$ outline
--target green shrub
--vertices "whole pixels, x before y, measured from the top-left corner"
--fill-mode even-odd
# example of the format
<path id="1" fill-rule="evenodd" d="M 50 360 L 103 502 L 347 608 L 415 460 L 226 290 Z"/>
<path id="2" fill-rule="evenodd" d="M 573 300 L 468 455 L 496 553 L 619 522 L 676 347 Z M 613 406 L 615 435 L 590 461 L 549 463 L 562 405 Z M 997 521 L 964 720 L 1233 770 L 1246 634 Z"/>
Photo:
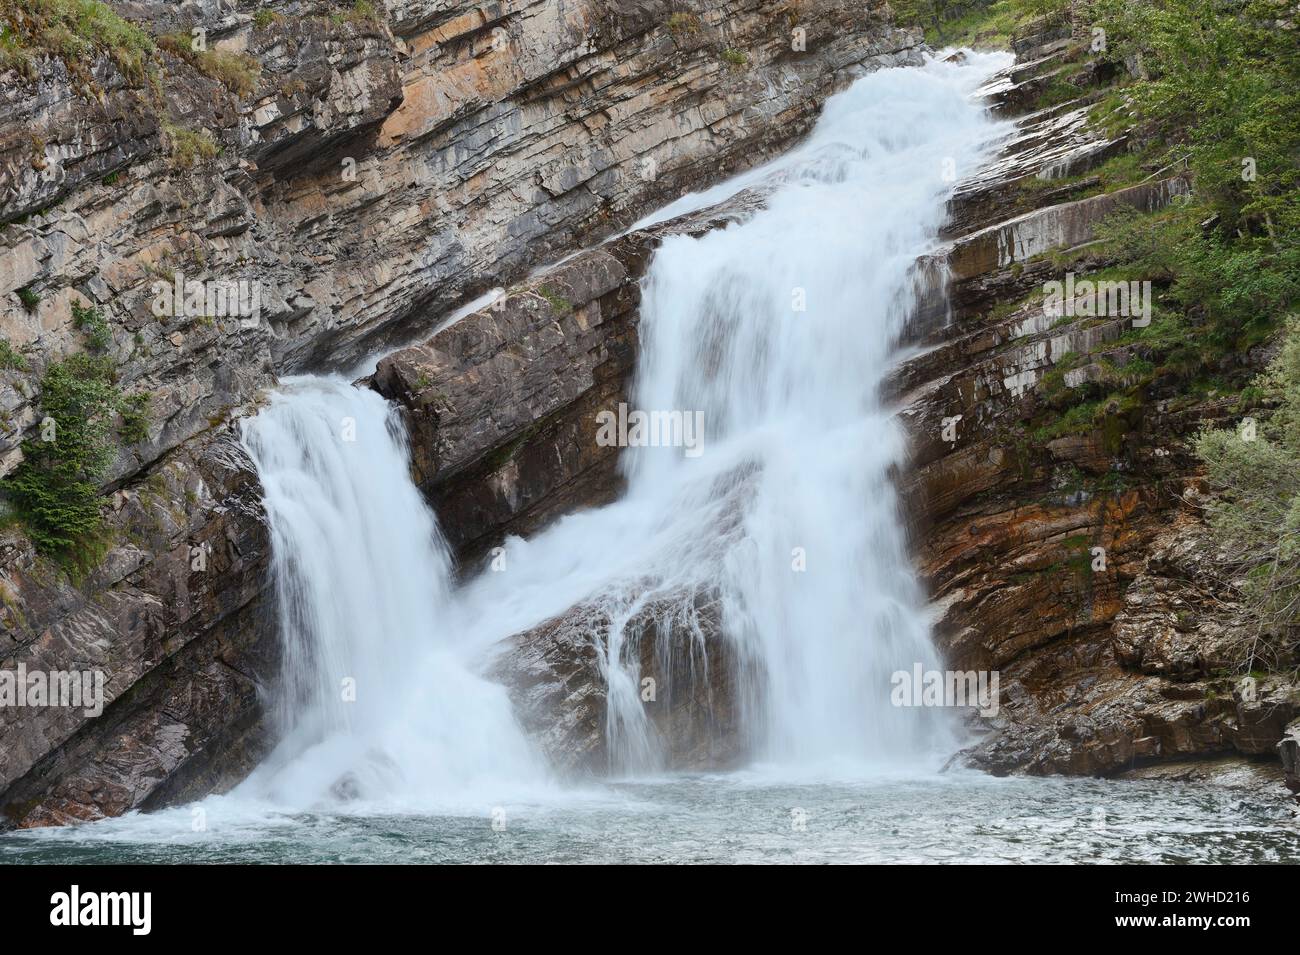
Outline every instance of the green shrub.
<path id="1" fill-rule="evenodd" d="M 41 300 L 40 294 L 30 287 L 24 287 L 17 290 L 18 297 L 25 310 L 34 313 Z"/>
<path id="2" fill-rule="evenodd" d="M 91 306 L 84 306 L 74 301 L 72 311 L 74 325 L 86 335 L 88 347 L 93 351 L 100 352 L 106 351 L 111 346 L 111 333 L 108 323 L 99 308 Z"/>
<path id="3" fill-rule="evenodd" d="M 720 55 L 721 59 L 726 63 L 735 67 L 743 67 L 747 66 L 749 61 L 746 53 L 740 50 L 732 48 L 726 48 Z"/>
<path id="4" fill-rule="evenodd" d="M 21 353 L 17 352 L 7 340 L 0 338 L 0 370 L 8 369 L 26 371 L 28 366 L 25 358 Z"/>
<path id="5" fill-rule="evenodd" d="M 217 80 L 238 96 L 247 97 L 255 92 L 262 68 L 258 60 L 245 53 L 232 53 L 220 50 L 194 50 L 192 35 L 183 31 L 158 37 L 158 45 L 175 56 L 189 63 L 202 73 Z"/>
<path id="6" fill-rule="evenodd" d="M 191 130 L 165 121 L 162 126 L 168 142 L 171 157 L 175 166 L 182 169 L 190 168 L 197 163 L 214 158 L 220 150 L 218 145 L 206 130 L 200 131 Z"/>
<path id="7" fill-rule="evenodd" d="M 1300 620 L 1300 319 L 1290 319 L 1281 351 L 1255 385 L 1263 403 L 1277 405 L 1272 415 L 1250 431 L 1247 421 L 1236 429 L 1207 430 L 1198 437 L 1196 448 L 1205 465 L 1207 482 L 1216 495 L 1206 510 L 1209 524 L 1228 562 L 1228 575 L 1244 581 L 1243 592 L 1257 627 L 1256 637 L 1248 642 L 1243 667 L 1252 668 L 1257 658 L 1272 666 L 1272 649 L 1263 635 L 1295 627 Z"/>
<path id="8" fill-rule="evenodd" d="M 1284 6 L 1272 0 L 1243 0 L 1229 4 L 1214 0 L 1165 0 L 1159 4 L 1109 0 L 1094 0 L 1092 14 L 1106 31 L 1108 57 L 1139 64 L 1145 78 L 1129 90 L 1137 114 L 1167 146 L 1169 160 L 1185 160 L 1193 172 L 1198 198 L 1219 219 L 1212 226 L 1217 234 L 1231 240 L 1243 235 L 1265 238 L 1275 249 L 1293 244 L 1300 219 L 1300 105 L 1300 48 L 1293 31 L 1279 26 Z"/>
<path id="9" fill-rule="evenodd" d="M 119 409 L 119 395 L 113 383 L 111 363 L 103 357 L 78 354 L 49 366 L 41 383 L 40 406 L 49 423 L 43 423 L 44 434 L 23 442 L 24 461 L 2 484 L 39 552 L 82 570 L 97 558 L 102 549 L 102 525 L 98 485 L 113 460 L 112 423 Z"/>
<path id="10" fill-rule="evenodd" d="M 84 81 L 89 79 L 87 60 L 101 53 L 109 55 L 124 75 L 136 82 L 142 82 L 148 76 L 155 47 L 152 39 L 147 32 L 119 16 L 107 5 L 97 0 L 0 0 L 0 19 L 7 23 L 6 38 L 0 45 L 0 68 L 17 68 L 32 76 L 31 57 L 44 54 L 57 56 Z"/>
<path id="11" fill-rule="evenodd" d="M 151 414 L 152 396 L 144 391 L 122 397 L 119 407 L 122 423 L 117 434 L 126 444 L 134 444 L 147 440 Z"/>
<path id="12" fill-rule="evenodd" d="M 356 0 L 346 13 L 339 15 L 339 19 L 343 21 L 358 24 L 377 22 L 379 18 L 372 0 Z"/>
<path id="13" fill-rule="evenodd" d="M 574 310 L 571 302 L 563 296 L 553 290 L 546 285 L 542 285 L 537 290 L 539 295 L 546 300 L 556 314 L 561 316 L 570 314 Z"/>
<path id="14" fill-rule="evenodd" d="M 998 46 L 1006 44 L 1019 26 L 1039 16 L 1048 13 L 1060 14 L 1068 8 L 1068 0 L 955 0 L 892 0 L 891 7 L 898 25 L 924 28 L 927 42 L 935 46 L 958 45 Z"/>

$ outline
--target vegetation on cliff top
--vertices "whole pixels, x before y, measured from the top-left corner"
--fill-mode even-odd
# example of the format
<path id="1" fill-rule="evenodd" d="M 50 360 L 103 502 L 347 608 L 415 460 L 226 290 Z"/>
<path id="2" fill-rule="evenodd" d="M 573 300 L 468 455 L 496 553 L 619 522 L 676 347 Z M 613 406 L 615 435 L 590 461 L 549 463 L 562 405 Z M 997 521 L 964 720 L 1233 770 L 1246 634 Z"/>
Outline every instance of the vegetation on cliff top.
<path id="1" fill-rule="evenodd" d="M 893 0 L 891 4 L 899 24 L 924 27 L 927 42 L 933 45 L 968 45 L 978 47 L 1004 47 L 1028 23 L 1038 18 L 1060 18 L 1068 13 L 1069 0 Z"/>
<path id="2" fill-rule="evenodd" d="M 137 83 L 144 79 L 156 50 L 153 40 L 147 32 L 126 20 L 98 0 L 0 0 L 0 70 L 13 69 L 33 76 L 32 56 L 49 55 L 60 57 L 73 72 L 84 71 L 83 61 L 89 55 L 107 53 L 123 73 Z"/>

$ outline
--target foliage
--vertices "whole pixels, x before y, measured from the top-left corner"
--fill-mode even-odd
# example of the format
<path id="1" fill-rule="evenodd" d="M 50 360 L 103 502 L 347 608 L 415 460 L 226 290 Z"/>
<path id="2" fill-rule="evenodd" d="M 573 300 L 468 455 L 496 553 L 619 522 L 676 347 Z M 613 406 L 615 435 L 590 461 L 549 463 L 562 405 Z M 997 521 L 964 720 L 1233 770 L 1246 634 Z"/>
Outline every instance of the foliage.
<path id="1" fill-rule="evenodd" d="M 5 339 L 0 339 L 0 370 L 11 369 L 21 371 L 27 370 L 27 363 L 25 357 L 20 353 Z"/>
<path id="2" fill-rule="evenodd" d="M 173 163 L 179 168 L 188 168 L 199 162 L 210 160 L 218 154 L 219 146 L 206 130 L 200 131 L 191 130 L 165 121 L 162 126 L 168 141 Z"/>
<path id="3" fill-rule="evenodd" d="M 1194 201 L 1174 206 L 1155 215 L 1145 215 L 1128 210 L 1115 214 L 1098 228 L 1096 235 L 1118 259 L 1165 287 L 1156 306 L 1157 315 L 1170 317 L 1181 326 L 1182 337 L 1173 341 L 1188 358 L 1192 348 L 1199 357 L 1193 364 L 1207 364 L 1263 341 L 1300 296 L 1300 246 L 1275 247 L 1268 240 L 1249 236 L 1235 237 L 1201 227 L 1208 212 Z"/>
<path id="4" fill-rule="evenodd" d="M 1264 403 L 1276 403 L 1275 412 L 1252 433 L 1244 429 L 1203 431 L 1196 448 L 1206 467 L 1207 480 L 1217 495 L 1206 510 L 1210 526 L 1233 571 L 1244 579 L 1243 592 L 1262 630 L 1296 626 L 1300 612 L 1300 319 L 1291 318 L 1280 353 L 1255 383 Z"/>
<path id="5" fill-rule="evenodd" d="M 127 444 L 134 444 L 147 440 L 152 400 L 152 396 L 146 392 L 140 392 L 129 395 L 122 396 L 118 407 L 122 422 L 118 432 L 120 438 Z"/>
<path id="6" fill-rule="evenodd" d="M 1160 3 L 1130 3 L 1125 0 L 1095 0 L 1092 12 L 1106 32 L 1109 57 L 1138 64 L 1144 79 L 1130 90 L 1139 119 L 1149 123 L 1168 144 L 1169 158 L 1185 158 L 1194 175 L 1198 198 L 1218 219 L 1214 230 L 1225 236 L 1264 236 L 1275 248 L 1295 238 L 1300 222 L 1300 53 L 1294 30 L 1279 24 L 1289 14 L 1283 0 L 1247 0 L 1231 4 L 1213 0 L 1164 0 Z"/>
<path id="7" fill-rule="evenodd" d="M 538 293 L 550 306 L 557 315 L 567 315 L 573 312 L 574 308 L 570 301 L 546 285 L 542 285 L 537 289 Z"/>
<path id="8" fill-rule="evenodd" d="M 25 310 L 29 312 L 34 312 L 39 304 L 41 298 L 40 294 L 30 287 L 24 287 L 17 290 L 18 297 Z"/>
<path id="9" fill-rule="evenodd" d="M 217 80 L 238 96 L 249 97 L 255 92 L 260 75 L 261 65 L 255 58 L 245 53 L 238 54 L 220 50 L 194 50 L 193 39 L 189 33 L 172 33 L 159 38 L 158 45 L 172 54 L 188 62 L 201 72 Z"/>
<path id="10" fill-rule="evenodd" d="M 72 313 L 74 325 L 87 336 L 87 346 L 93 351 L 99 352 L 106 351 L 111 344 L 111 333 L 107 322 L 99 308 L 91 306 L 84 306 L 79 303 L 74 302 L 72 306 Z"/>
<path id="11" fill-rule="evenodd" d="M 31 58 L 40 55 L 59 56 L 73 71 L 87 75 L 83 63 L 86 58 L 104 53 L 111 57 L 120 70 L 135 82 L 141 82 L 148 73 L 155 46 L 148 33 L 118 15 L 107 5 L 97 0 L 0 0 L 0 20 L 5 24 L 4 39 L 0 43 L 0 70 L 13 68 L 34 76 Z"/>
<path id="12" fill-rule="evenodd" d="M 96 558 L 102 545 L 99 483 L 113 459 L 112 424 L 119 407 L 119 395 L 113 383 L 111 363 L 104 357 L 78 354 L 49 366 L 41 384 L 41 408 L 53 426 L 52 431 L 23 442 L 24 461 L 2 484 L 38 550 L 69 565 L 84 568 Z"/>
<path id="13" fill-rule="evenodd" d="M 330 16 L 331 21 L 340 26 L 344 23 L 361 24 L 376 22 L 380 19 L 371 0 L 356 0 L 346 12 L 336 12 Z"/>
<path id="14" fill-rule="evenodd" d="M 151 399 L 149 393 L 123 394 L 116 385 L 114 362 L 105 354 L 79 353 L 48 365 L 40 385 L 39 399 L 42 418 L 37 435 L 22 442 L 23 462 L 0 485 L 38 550 L 72 570 L 87 570 L 101 555 L 103 543 L 99 487 L 117 452 L 117 438 L 131 445 L 147 438 Z M 88 344 L 96 353 L 106 350 L 111 341 L 108 324 L 100 308 L 76 303 L 72 307 L 74 324 L 87 335 Z M 5 342 L 0 342 L 0 364 L 25 369 L 26 361 Z"/>
<path id="15" fill-rule="evenodd" d="M 1044 15 L 1057 16 L 1068 10 L 1068 0 L 892 0 L 896 23 L 906 26 L 924 27 L 927 42 L 937 46 L 1005 46 L 1018 28 L 1031 20 Z"/>

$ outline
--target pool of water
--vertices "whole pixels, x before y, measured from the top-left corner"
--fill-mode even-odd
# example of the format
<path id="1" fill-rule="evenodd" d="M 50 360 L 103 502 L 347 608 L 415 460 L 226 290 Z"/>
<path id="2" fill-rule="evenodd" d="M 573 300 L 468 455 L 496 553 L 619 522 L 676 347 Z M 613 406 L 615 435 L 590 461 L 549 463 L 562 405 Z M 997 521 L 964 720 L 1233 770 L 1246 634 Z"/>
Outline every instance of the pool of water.
<path id="1" fill-rule="evenodd" d="M 688 776 L 609 784 L 476 811 L 396 811 L 371 807 L 345 811 L 290 812 L 220 796 L 192 806 L 72 827 L 16 832 L 0 836 L 0 864 L 42 863 L 886 863 L 1300 863 L 1300 820 L 1278 791 L 1164 780 L 998 779 L 967 771 L 934 776 L 850 781 L 777 781 L 758 773 Z"/>

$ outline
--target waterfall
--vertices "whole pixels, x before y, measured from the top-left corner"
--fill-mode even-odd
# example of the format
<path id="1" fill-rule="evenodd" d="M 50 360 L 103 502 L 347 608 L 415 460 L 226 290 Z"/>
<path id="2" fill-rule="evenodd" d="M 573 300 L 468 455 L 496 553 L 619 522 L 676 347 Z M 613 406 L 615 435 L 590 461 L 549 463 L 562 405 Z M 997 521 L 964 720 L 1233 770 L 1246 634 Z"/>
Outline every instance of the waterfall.
<path id="1" fill-rule="evenodd" d="M 934 63 L 926 70 L 887 70 L 867 77 L 829 102 L 810 139 L 785 165 L 764 211 L 737 228 L 666 241 L 651 265 L 643 309 L 644 359 L 639 369 L 634 404 L 646 409 L 677 408 L 702 411 L 710 450 L 730 471 L 726 483 L 682 454 L 650 448 L 626 456 L 631 498 L 660 503 L 685 523 L 707 528 L 724 496 L 736 519 L 719 530 L 714 551 L 676 564 L 677 586 L 716 587 L 724 598 L 723 621 L 752 667 L 748 718 L 755 751 L 778 763 L 848 759 L 874 763 L 896 761 L 930 749 L 943 724 L 889 703 L 891 673 L 937 664 L 890 473 L 905 461 L 904 435 L 879 393 L 895 347 L 918 303 L 917 258 L 933 244 L 956 176 L 974 171 L 992 125 L 968 96 L 970 71 Z M 698 502 L 698 509 L 675 509 L 683 499 Z"/>
<path id="2" fill-rule="evenodd" d="M 466 596 L 482 622 L 496 616 L 502 636 L 581 600 L 596 602 L 616 624 L 602 648 L 609 695 L 607 730 L 615 770 L 652 771 L 662 764 L 641 694 L 638 611 L 683 623 L 693 658 L 704 655 L 692 609 L 702 594 L 721 601 L 723 635 L 736 652 L 749 753 L 780 765 L 877 767 L 915 761 L 951 746 L 951 722 L 939 713 L 891 706 L 891 674 L 938 666 L 891 476 L 905 460 L 905 437 L 879 394 L 901 335 L 925 290 L 916 259 L 933 248 L 954 184 L 980 164 L 999 128 L 970 94 L 1006 57 L 974 54 L 966 66 L 932 62 L 922 69 L 891 69 L 868 75 L 831 100 L 807 142 L 776 163 L 651 216 L 652 221 L 716 202 L 745 185 L 776 183 L 763 209 L 743 223 L 697 237 L 672 236 L 656 251 L 643 286 L 640 354 L 631 409 L 703 427 L 703 443 L 628 448 L 621 459 L 629 483 L 625 500 L 598 512 L 573 516 L 531 541 L 513 541 L 506 549 L 510 581 L 480 579 Z"/>
<path id="3" fill-rule="evenodd" d="M 297 806 L 352 800 L 425 802 L 440 797 L 499 799 L 503 786 L 541 778 L 531 750 L 515 723 L 505 691 L 474 673 L 464 639 L 447 625 L 451 563 L 436 521 L 409 477 L 407 444 L 400 420 L 381 397 L 338 378 L 288 378 L 257 417 L 245 421 L 243 439 L 262 481 L 272 540 L 273 571 L 284 652 L 273 714 L 282 742 L 242 788 L 245 793 Z"/>
<path id="4" fill-rule="evenodd" d="M 337 379 L 291 379 L 246 426 L 245 441 L 264 484 L 286 657 L 276 699 L 283 742 L 243 789 L 296 805 L 343 799 L 495 798 L 504 785 L 545 779 L 500 687 L 484 681 L 472 660 L 485 648 L 582 602 L 595 603 L 614 624 L 599 647 L 608 690 L 607 733 L 614 771 L 643 772 L 662 767 L 662 749 L 642 705 L 638 622 L 649 614 L 678 628 L 694 660 L 707 667 L 707 627 L 695 612 L 703 597 L 721 609 L 721 635 L 734 652 L 747 750 L 756 758 L 786 767 L 882 767 L 930 756 L 951 746 L 949 722 L 936 713 L 890 706 L 890 674 L 938 665 L 892 479 L 905 457 L 905 438 L 879 393 L 897 344 L 923 290 L 915 262 L 933 243 L 955 180 L 977 166 L 996 128 L 969 94 L 1005 58 L 972 55 L 973 64 L 879 71 L 832 98 L 807 142 L 774 164 L 671 208 L 708 204 L 749 183 L 775 184 L 764 208 L 747 221 L 698 237 L 672 236 L 656 252 L 644 284 L 642 344 L 631 409 L 703 426 L 697 440 L 622 451 L 628 494 L 612 506 L 568 516 L 530 540 L 510 539 L 500 560 L 506 573 L 487 573 L 452 593 L 447 554 L 433 517 L 410 480 L 403 429 L 380 398 Z"/>

